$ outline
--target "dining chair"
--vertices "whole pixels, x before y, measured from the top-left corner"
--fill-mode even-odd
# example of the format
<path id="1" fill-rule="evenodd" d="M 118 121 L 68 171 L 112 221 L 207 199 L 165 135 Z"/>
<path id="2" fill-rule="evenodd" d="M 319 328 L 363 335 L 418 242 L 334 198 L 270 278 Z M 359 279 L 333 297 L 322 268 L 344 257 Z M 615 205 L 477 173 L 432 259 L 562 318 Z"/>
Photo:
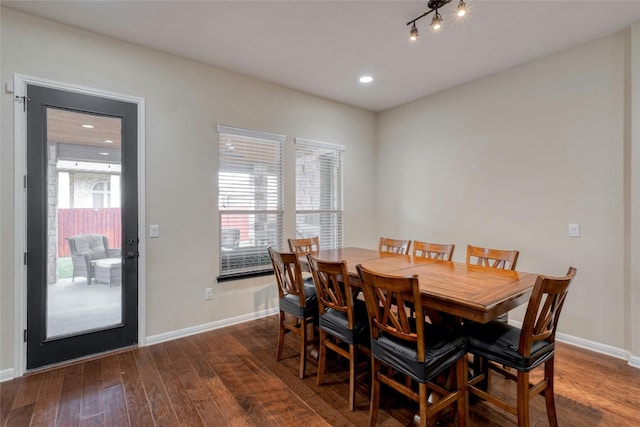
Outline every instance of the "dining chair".
<path id="1" fill-rule="evenodd" d="M 276 360 L 281 360 L 285 334 L 290 331 L 299 336 L 300 356 L 299 377 L 304 378 L 306 364 L 307 346 L 314 343 L 314 330 L 317 323 L 318 309 L 315 285 L 303 282 L 302 273 L 297 253 L 277 252 L 269 246 L 268 250 L 272 263 L 278 287 L 279 299 L 279 333 Z M 311 325 L 311 332 L 309 336 L 307 330 Z"/>
<path id="2" fill-rule="evenodd" d="M 413 241 L 413 258 L 417 257 L 430 259 L 451 261 L 455 247 L 455 244 L 438 244 L 419 241 Z M 446 320 L 450 318 L 433 309 L 424 308 L 430 322 L 436 324 L 443 325 L 446 323 L 457 323 L 457 320 Z"/>
<path id="3" fill-rule="evenodd" d="M 554 372 L 555 336 L 560 315 L 571 282 L 575 276 L 577 270 L 571 266 L 566 276 L 562 277 L 539 276 L 530 297 L 522 326 L 518 328 L 500 321 L 491 321 L 485 324 L 473 323 L 465 326 L 465 332 L 468 338 L 468 351 L 484 361 L 469 381 L 469 392 L 517 416 L 519 427 L 526 427 L 530 426 L 529 415 L 529 407 L 530 399 L 539 394 L 544 394 L 548 420 L 551 426 L 558 426 L 554 397 Z M 507 378 L 517 382 L 517 406 L 512 406 L 495 395 L 489 394 L 491 370 L 499 372 Z M 534 385 L 530 384 L 530 372 L 544 363 L 544 372 L 540 381 Z M 518 372 L 516 374 L 504 368 L 505 366 Z"/>
<path id="4" fill-rule="evenodd" d="M 359 275 L 369 318 L 371 347 L 372 379 L 370 407 L 370 425 L 375 425 L 380 402 L 380 383 L 384 384 L 419 403 L 420 426 L 431 425 L 435 415 L 454 404 L 456 405 L 459 425 L 465 426 L 468 413 L 468 404 L 466 396 L 467 378 L 467 342 L 466 338 L 425 322 L 422 304 L 413 302 L 422 300 L 417 275 L 405 277 L 388 275 L 374 272 L 358 264 L 356 268 Z M 444 373 L 450 374 L 449 385 L 436 380 Z M 407 376 L 418 383 L 417 393 L 406 380 Z M 414 319 L 405 307 L 413 303 L 416 315 Z M 383 365 L 392 369 L 381 369 Z M 404 375 L 393 375 L 398 372 Z"/>
<path id="5" fill-rule="evenodd" d="M 455 244 L 438 244 L 419 241 L 414 241 L 413 246 L 413 256 L 431 259 L 451 261 L 455 247 Z"/>
<path id="6" fill-rule="evenodd" d="M 304 255 L 317 252 L 320 248 L 318 235 L 307 238 L 288 239 L 288 244 L 291 252 L 294 252 L 300 255 Z M 306 258 L 302 259 L 303 280 L 308 285 L 314 286 L 313 277 L 309 274 L 310 272 L 309 268 L 306 262 Z"/>
<path id="7" fill-rule="evenodd" d="M 318 251 L 320 248 L 318 235 L 313 237 L 307 238 L 288 239 L 289 248 L 291 252 L 302 253 L 304 254 Z"/>
<path id="8" fill-rule="evenodd" d="M 508 270 L 515 270 L 516 265 L 520 251 L 514 250 L 502 250 L 479 247 L 467 245 L 466 264 L 471 264 L 494 268 L 500 268 Z"/>
<path id="9" fill-rule="evenodd" d="M 479 247 L 468 245 L 467 248 L 466 259 L 466 263 L 493 268 L 499 268 L 507 270 L 515 270 L 519 254 L 519 251 L 515 250 L 504 250 Z M 508 322 L 508 312 L 499 316 L 498 319 L 504 322 Z"/>
<path id="10" fill-rule="evenodd" d="M 346 261 L 322 261 L 308 254 L 308 261 L 315 284 L 318 302 L 319 320 L 319 354 L 317 376 L 317 386 L 323 383 L 328 349 L 349 360 L 349 408 L 352 412 L 355 408 L 355 389 L 357 358 L 359 350 L 369 356 L 369 333 L 367 313 L 364 301 L 355 298 L 359 290 L 351 287 Z"/>
<path id="11" fill-rule="evenodd" d="M 378 250 L 381 252 L 400 254 L 408 254 L 411 244 L 411 240 L 402 240 L 380 237 L 379 242 Z"/>

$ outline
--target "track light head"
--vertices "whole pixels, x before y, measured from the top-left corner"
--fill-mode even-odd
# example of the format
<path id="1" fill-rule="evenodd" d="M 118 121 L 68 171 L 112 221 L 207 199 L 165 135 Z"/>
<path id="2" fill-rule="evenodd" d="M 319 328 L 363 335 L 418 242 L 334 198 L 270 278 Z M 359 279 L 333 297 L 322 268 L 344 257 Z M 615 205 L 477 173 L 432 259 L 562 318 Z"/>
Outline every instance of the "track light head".
<path id="1" fill-rule="evenodd" d="M 415 22 L 414 22 L 410 30 L 409 40 L 414 41 L 418 39 L 419 35 L 419 33 L 417 27 L 415 26 Z"/>
<path id="2" fill-rule="evenodd" d="M 457 15 L 460 17 L 464 16 L 466 13 L 466 3 L 463 1 L 465 0 L 460 0 L 457 7 Z"/>
<path id="3" fill-rule="evenodd" d="M 443 21 L 441 16 L 438 12 L 437 9 L 432 19 L 431 24 L 432 29 L 435 30 L 439 30 L 441 27 L 442 21 Z"/>

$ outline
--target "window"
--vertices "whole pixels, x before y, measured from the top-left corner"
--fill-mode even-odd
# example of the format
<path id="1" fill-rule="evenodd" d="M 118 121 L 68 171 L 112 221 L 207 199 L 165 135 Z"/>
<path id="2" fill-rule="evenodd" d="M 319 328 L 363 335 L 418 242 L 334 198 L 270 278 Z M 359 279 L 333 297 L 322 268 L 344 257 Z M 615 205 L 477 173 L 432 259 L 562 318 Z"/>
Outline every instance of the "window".
<path id="1" fill-rule="evenodd" d="M 285 136 L 240 129 L 218 125 L 219 139 L 219 200 L 220 222 L 220 280 L 245 276 L 272 271 L 267 246 L 280 247 L 283 234 L 283 193 L 282 176 L 283 160 L 282 151 Z"/>
<path id="2" fill-rule="evenodd" d="M 297 238 L 319 236 L 321 248 L 327 249 L 343 247 L 343 160 L 344 146 L 296 138 L 296 234 Z"/>
<path id="3" fill-rule="evenodd" d="M 110 207 L 111 194 L 110 183 L 107 181 L 101 181 L 94 184 L 92 188 L 93 208 L 105 208 Z"/>

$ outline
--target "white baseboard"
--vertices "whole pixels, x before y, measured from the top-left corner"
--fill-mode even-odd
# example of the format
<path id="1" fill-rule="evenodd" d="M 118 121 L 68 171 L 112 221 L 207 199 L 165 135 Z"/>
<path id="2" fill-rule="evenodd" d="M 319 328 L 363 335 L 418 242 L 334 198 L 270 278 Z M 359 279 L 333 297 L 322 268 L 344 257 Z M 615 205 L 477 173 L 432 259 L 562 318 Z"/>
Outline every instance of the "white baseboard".
<path id="1" fill-rule="evenodd" d="M 10 380 L 14 378 L 14 369 L 10 368 L 11 369 L 8 369 L 0 371 L 0 382 L 2 382 Z"/>
<path id="2" fill-rule="evenodd" d="M 5 369 L 4 371 L 0 371 L 0 383 L 4 381 L 8 381 L 13 379 L 14 375 L 13 368 L 9 369 Z"/>
<path id="3" fill-rule="evenodd" d="M 267 310 L 263 310 L 214 322 L 199 325 L 192 327 L 146 337 L 145 345 L 151 345 L 192 335 L 233 325 L 272 315 L 278 313 L 278 308 L 276 307 Z M 15 377 L 14 369 L 7 369 L 0 372 L 0 382 L 11 380 Z"/>
<path id="4" fill-rule="evenodd" d="M 630 360 L 630 356 L 629 352 L 619 348 L 576 337 L 561 333 L 557 333 L 556 338 L 558 341 L 606 355 L 616 358 L 629 361 Z"/>
<path id="5" fill-rule="evenodd" d="M 187 328 L 146 337 L 146 345 L 151 345 L 192 335 L 229 326 L 265 317 L 278 313 L 278 307 L 234 317 Z"/>
<path id="6" fill-rule="evenodd" d="M 192 327 L 146 337 L 146 345 L 151 345 L 180 338 L 245 322 L 272 315 L 278 313 L 278 307 L 269 309 L 204 324 L 199 325 Z M 640 369 L 640 356 L 636 356 L 630 355 L 628 351 L 622 349 L 588 340 L 561 333 L 558 333 L 556 337 L 558 341 L 616 358 L 628 361 L 629 366 Z M 7 369 L 0 372 L 0 382 L 6 381 L 14 378 L 14 369 Z M 510 320 L 509 323 L 521 328 L 521 322 Z"/>
<path id="7" fill-rule="evenodd" d="M 640 357 L 630 355 L 630 352 L 619 348 L 581 338 L 558 332 L 556 336 L 557 341 L 561 342 L 592 351 L 619 359 L 627 361 L 630 366 L 640 368 Z M 508 323 L 521 328 L 522 322 L 509 320 Z"/>

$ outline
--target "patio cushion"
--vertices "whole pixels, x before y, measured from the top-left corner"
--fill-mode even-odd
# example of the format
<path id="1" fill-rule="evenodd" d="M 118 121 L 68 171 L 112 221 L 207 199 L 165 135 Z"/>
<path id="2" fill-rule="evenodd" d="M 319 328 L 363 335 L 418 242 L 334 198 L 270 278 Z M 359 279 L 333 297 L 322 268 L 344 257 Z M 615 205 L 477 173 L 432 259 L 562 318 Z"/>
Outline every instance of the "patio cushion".
<path id="1" fill-rule="evenodd" d="M 86 234 L 82 235 L 77 235 L 73 237 L 75 244 L 77 253 L 89 253 L 92 260 L 98 259 L 107 258 L 107 251 L 104 245 L 103 235 L 98 234 Z"/>

